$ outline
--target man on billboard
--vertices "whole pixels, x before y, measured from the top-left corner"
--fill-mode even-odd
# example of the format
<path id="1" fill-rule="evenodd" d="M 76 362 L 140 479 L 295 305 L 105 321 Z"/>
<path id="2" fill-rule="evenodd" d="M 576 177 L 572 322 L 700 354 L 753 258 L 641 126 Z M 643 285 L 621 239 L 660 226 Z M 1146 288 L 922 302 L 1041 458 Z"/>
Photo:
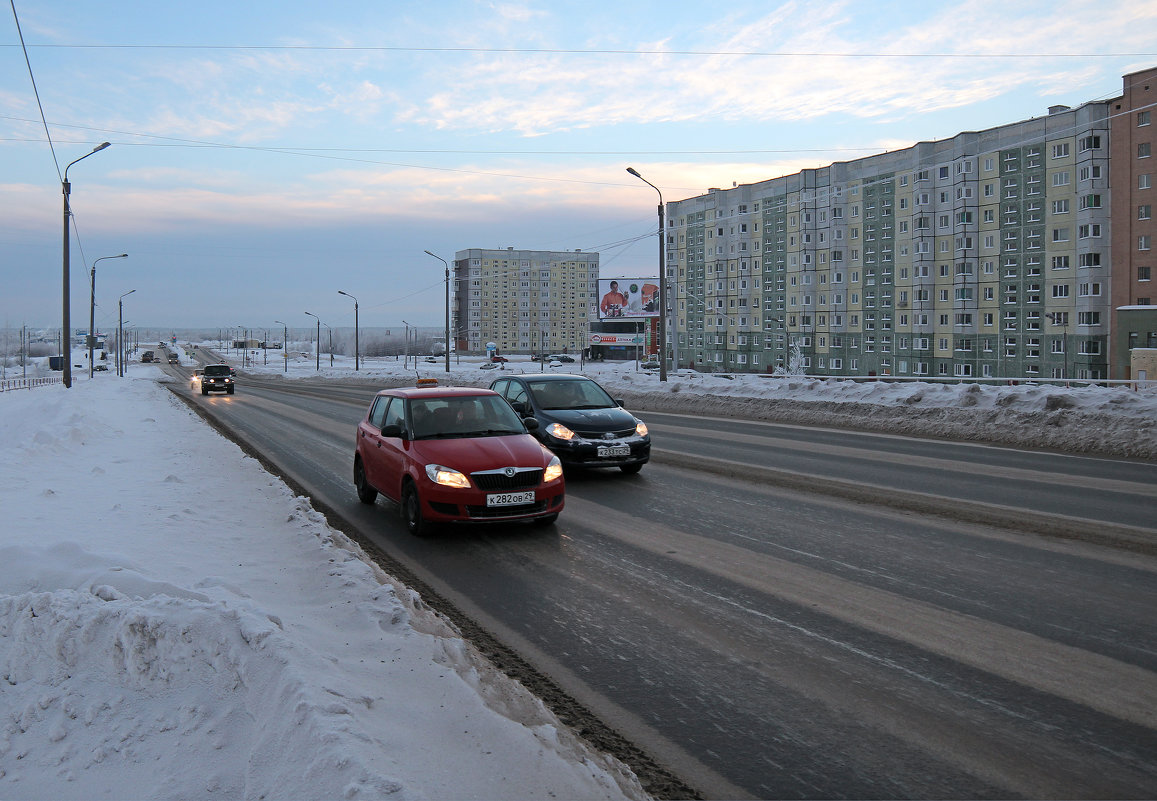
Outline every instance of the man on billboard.
<path id="1" fill-rule="evenodd" d="M 600 310 L 603 317 L 621 317 L 628 304 L 628 297 L 625 293 L 619 292 L 618 281 L 610 280 L 609 290 L 603 297 L 600 304 Z"/>

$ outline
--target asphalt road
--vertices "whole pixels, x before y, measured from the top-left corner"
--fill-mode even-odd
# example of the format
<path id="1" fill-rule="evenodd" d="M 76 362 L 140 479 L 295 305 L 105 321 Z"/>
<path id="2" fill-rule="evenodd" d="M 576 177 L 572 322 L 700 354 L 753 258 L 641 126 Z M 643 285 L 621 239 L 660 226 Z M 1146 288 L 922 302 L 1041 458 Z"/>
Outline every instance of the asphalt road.
<path id="1" fill-rule="evenodd" d="M 242 377 L 235 396 L 192 397 L 183 383 L 174 388 L 310 494 L 318 505 L 373 544 L 439 596 L 687 784 L 651 784 L 657 794 L 680 795 L 691 787 L 708 797 L 811 798 L 1157 797 L 1157 529 L 1157 465 L 909 439 L 660 414 L 645 415 L 655 439 L 655 461 L 633 478 L 615 471 L 568 474 L 568 505 L 556 525 L 455 529 L 425 540 L 408 536 L 390 503 L 358 504 L 350 478 L 354 429 L 376 387 Z"/>

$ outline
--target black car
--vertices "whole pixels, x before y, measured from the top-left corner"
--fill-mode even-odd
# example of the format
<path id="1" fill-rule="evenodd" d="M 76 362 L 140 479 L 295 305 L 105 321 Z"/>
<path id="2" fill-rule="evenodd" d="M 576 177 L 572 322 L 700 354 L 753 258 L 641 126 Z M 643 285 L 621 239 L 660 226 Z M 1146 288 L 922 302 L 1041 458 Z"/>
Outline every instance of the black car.
<path id="1" fill-rule="evenodd" d="M 549 449 L 556 454 L 565 466 L 584 467 L 617 467 L 625 473 L 637 473 L 649 459 L 651 445 L 647 425 L 624 409 L 621 401 L 613 399 L 598 383 L 587 377 L 571 374 L 536 374 L 532 373 L 495 379 L 489 388 L 501 394 L 523 418 L 535 418 L 539 425 L 533 433 Z"/>
<path id="2" fill-rule="evenodd" d="M 195 390 L 200 390 L 201 395 L 206 395 L 214 391 L 220 391 L 232 395 L 235 391 L 235 383 L 232 377 L 233 373 L 229 365 L 221 364 L 206 365 L 203 369 L 196 369 L 191 379 L 191 387 Z"/>

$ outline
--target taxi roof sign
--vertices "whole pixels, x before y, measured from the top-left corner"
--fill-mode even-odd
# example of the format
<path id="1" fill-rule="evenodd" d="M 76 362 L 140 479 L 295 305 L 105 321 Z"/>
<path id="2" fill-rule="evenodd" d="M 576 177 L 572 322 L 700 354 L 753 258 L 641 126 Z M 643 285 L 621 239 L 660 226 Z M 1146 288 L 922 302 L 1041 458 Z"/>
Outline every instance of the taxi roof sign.
<path id="1" fill-rule="evenodd" d="M 417 380 L 416 387 L 420 388 L 435 387 L 439 385 L 436 378 L 429 377 L 425 378 L 420 378 Z"/>

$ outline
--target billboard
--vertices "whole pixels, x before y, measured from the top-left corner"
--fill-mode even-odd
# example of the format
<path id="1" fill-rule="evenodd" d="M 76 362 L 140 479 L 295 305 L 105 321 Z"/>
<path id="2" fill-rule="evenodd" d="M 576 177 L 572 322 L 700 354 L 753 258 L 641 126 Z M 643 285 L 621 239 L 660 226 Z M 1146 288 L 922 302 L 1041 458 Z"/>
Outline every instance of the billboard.
<path id="1" fill-rule="evenodd" d="M 613 279 L 599 279 L 598 284 L 598 294 L 599 298 L 598 315 L 600 320 L 635 319 L 654 318 L 659 317 L 658 279 L 646 278 L 617 278 Z"/>

